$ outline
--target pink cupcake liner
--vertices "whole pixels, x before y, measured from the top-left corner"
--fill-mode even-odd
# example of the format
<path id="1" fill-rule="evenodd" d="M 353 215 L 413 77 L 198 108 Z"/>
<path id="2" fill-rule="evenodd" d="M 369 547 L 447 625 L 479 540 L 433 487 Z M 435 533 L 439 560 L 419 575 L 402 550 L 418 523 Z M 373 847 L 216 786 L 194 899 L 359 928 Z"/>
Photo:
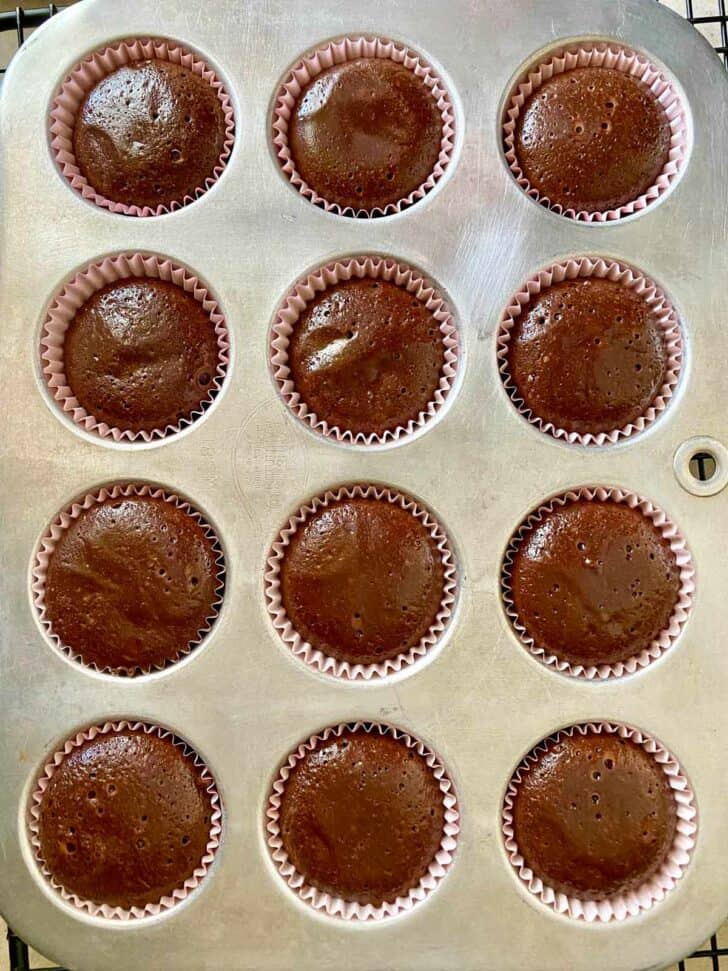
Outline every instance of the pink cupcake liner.
<path id="1" fill-rule="evenodd" d="M 685 538 L 678 528 L 668 517 L 665 512 L 647 499 L 625 489 L 598 487 L 581 487 L 556 496 L 530 513 L 513 535 L 504 556 L 501 572 L 501 589 L 505 611 L 514 631 L 525 648 L 544 665 L 568 676 L 593 681 L 602 681 L 635 673 L 659 658 L 671 647 L 682 631 L 691 610 L 695 588 L 695 569 Z M 536 644 L 521 621 L 512 598 L 511 583 L 511 572 L 515 555 L 522 541 L 544 516 L 556 509 L 579 500 L 624 503 L 633 509 L 639 509 L 654 525 L 669 544 L 680 572 L 681 583 L 676 603 L 668 624 L 647 648 L 624 661 L 608 664 L 586 666 L 579 664 L 572 664 L 543 649 Z"/>
<path id="2" fill-rule="evenodd" d="M 297 282 L 285 298 L 277 313 L 271 330 L 270 347 L 271 366 L 279 393 L 293 414 L 322 436 L 337 442 L 364 446 L 379 445 L 400 440 L 426 426 L 440 411 L 450 393 L 456 376 L 459 359 L 459 345 L 457 329 L 447 303 L 432 283 L 406 264 L 396 261 L 368 255 L 329 263 L 320 267 Z M 296 389 L 288 363 L 290 337 L 298 320 L 307 307 L 322 291 L 343 281 L 363 278 L 382 279 L 404 288 L 424 304 L 439 324 L 444 350 L 444 361 L 438 386 L 432 399 L 416 418 L 381 434 L 357 432 L 328 423 L 312 411 Z"/>
<path id="3" fill-rule="evenodd" d="M 44 878 L 63 900 L 93 917 L 124 921 L 159 915 L 185 900 L 207 877 L 220 844 L 222 829 L 222 806 L 213 775 L 198 754 L 186 742 L 167 730 L 155 725 L 124 720 L 93 726 L 67 740 L 42 769 L 30 799 L 27 817 L 28 832 L 35 859 Z M 80 746 L 98 736 L 125 731 L 141 731 L 170 740 L 182 750 L 200 772 L 200 777 L 206 784 L 206 791 L 210 796 L 212 808 L 209 837 L 204 855 L 190 877 L 169 896 L 162 897 L 159 901 L 146 904 L 143 908 L 135 907 L 127 908 L 94 903 L 64 889 L 54 878 L 43 858 L 39 832 L 40 806 L 53 774 L 67 756 Z"/>
<path id="4" fill-rule="evenodd" d="M 51 150 L 62 174 L 69 184 L 87 200 L 113 213 L 139 217 L 157 216 L 187 206 L 208 191 L 221 175 L 230 157 L 235 137 L 235 121 L 233 105 L 223 83 L 212 69 L 197 55 L 177 44 L 161 38 L 129 38 L 89 54 L 71 70 L 60 86 L 51 104 L 49 127 Z M 74 152 L 73 135 L 76 116 L 88 92 L 102 79 L 127 63 L 150 59 L 165 60 L 187 68 L 210 83 L 217 93 L 224 113 L 226 138 L 219 161 L 212 173 L 194 193 L 167 205 L 161 204 L 156 207 L 129 205 L 108 199 L 95 190 L 80 171 Z"/>
<path id="5" fill-rule="evenodd" d="M 111 485 L 77 499 L 57 515 L 42 535 L 32 568 L 32 584 L 33 600 L 41 626 L 53 646 L 75 662 L 100 673 L 132 677 L 166 669 L 194 650 L 204 639 L 210 631 L 222 607 L 225 587 L 226 567 L 223 551 L 215 530 L 190 503 L 176 495 L 154 486 L 130 483 Z M 85 510 L 103 502 L 129 496 L 145 496 L 160 498 L 182 510 L 198 523 L 213 546 L 216 554 L 215 564 L 217 568 L 216 599 L 212 606 L 212 612 L 195 639 L 178 652 L 177 657 L 163 665 L 155 665 L 147 668 L 135 667 L 99 667 L 94 663 L 87 662 L 54 633 L 51 622 L 46 618 L 45 587 L 48 565 L 61 535 Z"/>
<path id="6" fill-rule="evenodd" d="M 389 725 L 358 721 L 329 727 L 313 735 L 289 754 L 272 786 L 265 810 L 267 842 L 274 865 L 286 884 L 303 902 L 329 916 L 352 921 L 379 921 L 409 912 L 438 888 L 453 863 L 460 829 L 460 815 L 457 797 L 453 784 L 438 756 L 421 741 L 400 729 Z M 345 732 L 358 730 L 388 735 L 402 742 L 423 758 L 437 780 L 442 794 L 445 821 L 440 846 L 424 877 L 404 896 L 377 906 L 344 900 L 307 884 L 304 875 L 298 872 L 290 861 L 284 848 L 280 832 L 280 807 L 291 772 L 319 743 L 338 738 Z"/>
<path id="7" fill-rule="evenodd" d="M 664 293 L 653 280 L 625 264 L 602 258 L 584 257 L 570 259 L 543 269 L 529 279 L 510 301 L 501 319 L 497 339 L 497 355 L 501 377 L 508 395 L 519 413 L 542 432 L 567 443 L 588 446 L 600 446 L 614 443 L 642 431 L 658 418 L 667 407 L 679 381 L 683 358 L 682 333 L 676 311 Z M 553 285 L 578 278 L 609 279 L 632 290 L 641 297 L 655 316 L 667 355 L 667 365 L 663 384 L 644 414 L 622 427 L 605 432 L 593 433 L 570 432 L 541 418 L 530 409 L 521 396 L 509 372 L 508 359 L 512 331 L 517 319 L 533 299 Z"/>
<path id="8" fill-rule="evenodd" d="M 694 793 L 680 765 L 673 755 L 650 735 L 623 724 L 601 721 L 581 724 L 564 729 L 541 741 L 521 762 L 510 781 L 504 799 L 501 824 L 506 853 L 516 874 L 528 890 L 556 913 L 589 923 L 621 921 L 650 909 L 659 902 L 674 888 L 689 863 L 696 840 L 697 816 Z M 513 805 L 523 773 L 543 755 L 549 742 L 572 736 L 577 733 L 584 736 L 591 733 L 615 734 L 639 744 L 662 767 L 673 793 L 677 818 L 675 838 L 666 859 L 655 875 L 634 890 L 599 899 L 582 899 L 566 895 L 545 884 L 526 864 L 519 851 L 513 824 Z"/>
<path id="9" fill-rule="evenodd" d="M 230 339 L 225 319 L 215 300 L 197 276 L 166 258 L 135 252 L 126 252 L 88 264 L 71 279 L 55 297 L 48 311 L 41 334 L 40 344 L 42 373 L 49 391 L 57 404 L 79 427 L 104 439 L 147 443 L 177 434 L 200 419 L 220 392 L 228 369 L 230 356 Z M 80 309 L 92 295 L 111 283 L 127 278 L 157 279 L 177 285 L 201 304 L 214 327 L 217 338 L 218 363 L 206 397 L 197 409 L 177 423 L 154 429 L 137 431 L 111 426 L 90 414 L 81 406 L 67 382 L 64 361 L 64 344 L 66 332 Z"/>
<path id="10" fill-rule="evenodd" d="M 265 591 L 268 612 L 274 627 L 293 655 L 317 672 L 348 681 L 371 681 L 403 671 L 428 654 L 441 639 L 450 623 L 456 599 L 457 581 L 456 560 L 445 531 L 430 512 L 409 496 L 385 487 L 363 484 L 357 484 L 328 491 L 309 500 L 289 519 L 273 544 L 266 562 L 265 577 Z M 409 512 L 422 523 L 435 543 L 440 554 L 443 571 L 443 592 L 439 610 L 429 630 L 416 645 L 394 657 L 378 663 L 364 664 L 352 664 L 327 655 L 302 638 L 295 629 L 285 610 L 280 591 L 280 571 L 287 547 L 298 528 L 321 509 L 339 500 L 355 498 L 375 499 L 397 505 Z"/>
<path id="11" fill-rule="evenodd" d="M 684 169 L 688 153 L 689 138 L 685 107 L 675 85 L 653 64 L 644 56 L 625 46 L 615 43 L 586 42 L 549 54 L 548 58 L 532 66 L 516 86 L 510 98 L 504 115 L 503 134 L 505 158 L 519 186 L 532 198 L 553 211 L 568 218 L 586 222 L 602 222 L 613 221 L 642 211 L 662 196 L 671 186 Z M 598 212 L 566 209 L 542 195 L 532 186 L 520 167 L 515 148 L 516 123 L 525 102 L 530 95 L 552 77 L 573 69 L 592 66 L 614 69 L 633 76 L 645 83 L 665 110 L 671 129 L 671 140 L 668 161 L 654 184 L 644 193 L 619 208 Z"/>
<path id="12" fill-rule="evenodd" d="M 301 194 L 315 205 L 339 215 L 361 218 L 384 216 L 399 212 L 421 200 L 443 176 L 452 159 L 455 137 L 455 113 L 449 94 L 443 81 L 422 56 L 402 45 L 381 37 L 350 36 L 326 44 L 303 57 L 290 70 L 276 97 L 273 112 L 272 128 L 273 146 L 282 170 L 292 184 Z M 297 171 L 288 144 L 289 123 L 297 98 L 309 82 L 333 65 L 357 59 L 374 57 L 391 60 L 408 68 L 430 89 L 442 117 L 442 135 L 439 159 L 427 180 L 403 199 L 385 206 L 356 210 L 327 201 L 303 180 Z"/>

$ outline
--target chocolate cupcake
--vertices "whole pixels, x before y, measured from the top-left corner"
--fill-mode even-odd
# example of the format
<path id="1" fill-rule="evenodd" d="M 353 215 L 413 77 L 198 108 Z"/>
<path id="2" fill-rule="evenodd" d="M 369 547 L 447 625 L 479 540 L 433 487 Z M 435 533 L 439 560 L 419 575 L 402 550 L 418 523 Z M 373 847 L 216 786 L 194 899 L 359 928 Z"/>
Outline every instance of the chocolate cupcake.
<path id="1" fill-rule="evenodd" d="M 149 442 L 176 434 L 202 417 L 221 389 L 229 361 L 229 334 L 220 309 L 199 278 L 185 268 L 155 255 L 128 252 L 87 265 L 66 284 L 49 309 L 41 337 L 42 370 L 50 392 L 66 414 L 81 428 L 107 439 Z"/>
<path id="2" fill-rule="evenodd" d="M 136 432 L 173 427 L 190 418 L 205 402 L 218 365 L 218 339 L 209 316 L 194 297 L 173 284 L 159 280 L 129 278 L 111 283 L 94 294 L 77 312 L 66 333 L 64 345 L 64 366 L 69 388 L 79 404 L 99 421 L 121 429 Z"/>
<path id="3" fill-rule="evenodd" d="M 509 102 L 504 129 L 505 155 L 518 182 L 532 197 L 558 212 L 581 220 L 614 219 L 643 209 L 667 190 L 685 161 L 687 141 L 685 114 L 675 87 L 653 65 L 632 51 L 622 47 L 584 44 L 550 56 L 548 60 L 531 67 Z"/>
<path id="4" fill-rule="evenodd" d="M 692 566 L 683 541 L 661 512 L 642 499 L 613 490 L 582 491 L 556 499 L 531 515 L 512 540 L 504 561 L 503 589 L 509 616 L 523 643 L 539 658 L 567 673 L 603 677 L 632 671 L 659 656 L 672 643 L 686 619 L 692 591 Z"/>
<path id="5" fill-rule="evenodd" d="M 220 546 L 212 530 L 186 502 L 147 487 L 116 487 L 84 498 L 59 516 L 43 539 L 34 570 L 36 601 L 42 621 L 56 644 L 75 659 L 104 672 L 131 675 L 161 669 L 189 652 L 209 629 L 220 607 L 224 570 Z"/>
<path id="6" fill-rule="evenodd" d="M 207 768 L 185 744 L 167 732 L 147 725 L 122 722 L 95 728 L 69 741 L 44 770 L 31 805 L 31 834 L 37 860 L 51 883 L 70 901 L 98 916 L 132 917 L 156 913 L 186 897 L 206 873 L 219 840 L 220 824 L 219 798 Z"/>
<path id="7" fill-rule="evenodd" d="M 278 95 L 274 116 L 274 140 L 284 172 L 304 194 L 325 208 L 348 215 L 379 215 L 393 212 L 422 198 L 444 171 L 451 155 L 454 116 L 447 93 L 431 68 L 413 53 L 381 39 L 345 38 L 309 55 L 294 67 Z"/>
<path id="8" fill-rule="evenodd" d="M 498 354 L 501 376 L 509 396 L 521 414 L 542 431 L 572 443 L 587 445 L 612 443 L 644 429 L 665 410 L 678 381 L 682 359 L 682 337 L 676 313 L 654 282 L 628 267 L 609 261 L 584 258 L 550 266 L 529 280 L 513 298 L 503 316 L 498 337 Z"/>
<path id="9" fill-rule="evenodd" d="M 694 843 L 695 815 L 692 792 L 673 757 L 655 741 L 626 726 L 602 723 L 576 726 L 545 739 L 525 757 L 512 778 L 504 801 L 503 828 L 510 861 L 531 891 L 560 912 L 588 920 L 613 920 L 647 909 L 673 887 L 687 863 Z"/>
<path id="10" fill-rule="evenodd" d="M 387 726 L 352 724 L 329 729 L 312 738 L 290 756 L 273 788 L 267 809 L 269 841 L 278 870 L 305 901 L 332 914 L 363 919 L 391 915 L 412 906 L 438 884 L 451 860 L 458 828 L 457 806 L 450 782 L 436 758 L 415 739 Z"/>
<path id="11" fill-rule="evenodd" d="M 404 497 L 371 487 L 354 487 L 317 498 L 299 511 L 274 545 L 266 578 L 266 591 L 275 627 L 297 656 L 319 670 L 346 678 L 381 676 L 396 671 L 420 658 L 438 641 L 449 619 L 454 598 L 455 572 L 446 536 L 426 512 Z"/>
<path id="12" fill-rule="evenodd" d="M 234 136 L 234 116 L 231 101 L 214 72 L 193 53 L 162 39 L 130 39 L 92 53 L 70 73 L 59 89 L 51 109 L 52 148 L 65 177 L 84 197 L 112 211 L 137 216 L 157 215 L 184 206 L 204 193 L 220 176 L 231 152 Z"/>

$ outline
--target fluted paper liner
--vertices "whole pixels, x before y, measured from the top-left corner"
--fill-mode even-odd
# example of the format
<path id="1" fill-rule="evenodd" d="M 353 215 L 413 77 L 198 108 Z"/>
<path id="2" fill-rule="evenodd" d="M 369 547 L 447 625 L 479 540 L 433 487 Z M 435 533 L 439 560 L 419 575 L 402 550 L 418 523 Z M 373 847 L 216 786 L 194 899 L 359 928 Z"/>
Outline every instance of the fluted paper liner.
<path id="1" fill-rule="evenodd" d="M 526 649 L 543 664 L 563 674 L 592 681 L 601 681 L 634 673 L 661 657 L 671 647 L 682 631 L 691 610 L 695 586 L 695 569 L 684 536 L 664 511 L 645 498 L 624 489 L 600 487 L 582 487 L 556 496 L 530 513 L 513 534 L 504 556 L 501 572 L 501 591 L 506 613 L 516 634 Z M 668 542 L 676 563 L 679 568 L 680 584 L 674 608 L 668 624 L 651 643 L 648 647 L 624 661 L 609 664 L 593 665 L 572 664 L 543 649 L 536 644 L 519 617 L 512 598 L 511 585 L 511 572 L 515 555 L 521 543 L 542 518 L 557 508 L 580 500 L 624 503 L 632 509 L 639 509 L 653 524 L 664 540 Z"/>
<path id="2" fill-rule="evenodd" d="M 625 46 L 615 43 L 584 42 L 550 54 L 543 60 L 530 67 L 513 91 L 504 115 L 503 136 L 505 158 L 518 185 L 532 198 L 544 206 L 565 217 L 586 222 L 601 222 L 612 221 L 643 211 L 667 192 L 683 170 L 687 161 L 689 137 L 685 110 L 682 99 L 674 83 L 646 57 Z M 518 117 L 528 97 L 551 77 L 582 67 L 603 67 L 629 74 L 645 83 L 665 111 L 671 130 L 670 148 L 667 162 L 653 185 L 634 199 L 617 208 L 596 212 L 568 209 L 542 195 L 528 180 L 521 169 L 515 146 L 515 135 Z"/>
<path id="3" fill-rule="evenodd" d="M 313 908 L 330 916 L 353 921 L 379 921 L 409 912 L 437 889 L 453 863 L 460 826 L 459 805 L 453 785 L 439 757 L 420 740 L 393 726 L 368 722 L 352 722 L 329 727 L 313 735 L 289 754 L 272 786 L 265 811 L 267 843 L 276 869 L 291 890 L 303 901 Z M 391 903 L 385 902 L 378 906 L 350 901 L 337 897 L 306 883 L 305 876 L 296 870 L 285 851 L 280 833 L 280 807 L 291 772 L 319 743 L 334 740 L 346 732 L 358 730 L 391 736 L 415 751 L 426 763 L 439 783 L 444 809 L 444 824 L 440 846 L 429 866 L 428 871 L 414 888 Z"/>
<path id="4" fill-rule="evenodd" d="M 48 388 L 56 403 L 79 427 L 100 437 L 118 442 L 149 442 L 162 439 L 180 432 L 200 419 L 220 392 L 229 366 L 230 340 L 225 319 L 217 303 L 198 277 L 169 259 L 150 254 L 131 251 L 104 258 L 87 265 L 72 278 L 55 297 L 48 311 L 41 334 L 40 345 L 42 372 Z M 64 345 L 66 333 L 81 307 L 97 292 L 109 284 L 128 278 L 160 280 L 175 284 L 197 301 L 208 315 L 217 337 L 218 361 L 206 396 L 197 408 L 179 422 L 150 430 L 121 429 L 98 419 L 83 408 L 67 383 L 64 361 Z"/>
<path id="5" fill-rule="evenodd" d="M 85 199 L 114 213 L 138 217 L 156 216 L 182 208 L 201 196 L 219 179 L 230 157 L 235 138 L 235 120 L 232 102 L 220 78 L 198 55 L 171 41 L 161 38 L 128 38 L 91 53 L 72 69 L 61 84 L 51 104 L 49 123 L 51 150 L 62 174 L 69 184 Z M 87 94 L 101 80 L 119 68 L 129 63 L 149 59 L 165 60 L 184 67 L 208 81 L 217 93 L 224 113 L 225 137 L 222 153 L 213 171 L 192 195 L 156 207 L 131 205 L 108 199 L 93 188 L 81 172 L 74 153 L 73 136 L 76 117 Z"/>
<path id="6" fill-rule="evenodd" d="M 542 902 L 558 914 L 589 923 L 621 921 L 650 909 L 662 900 L 677 883 L 689 863 L 696 839 L 697 817 L 694 794 L 676 758 L 650 735 L 623 724 L 599 721 L 581 724 L 557 732 L 540 742 L 521 762 L 510 781 L 504 799 L 501 824 L 506 851 L 511 864 L 524 886 Z M 666 858 L 657 872 L 636 889 L 602 898 L 582 899 L 558 892 L 543 882 L 526 864 L 518 849 L 513 823 L 513 805 L 524 770 L 536 763 L 545 752 L 548 743 L 575 734 L 615 734 L 638 744 L 655 759 L 665 773 L 675 801 L 676 818 L 676 834 Z"/>
<path id="7" fill-rule="evenodd" d="M 447 535 L 432 513 L 409 496 L 385 487 L 363 484 L 357 484 L 328 491 L 309 500 L 291 516 L 273 544 L 267 560 L 265 574 L 265 592 L 268 610 L 274 627 L 294 656 L 319 673 L 350 681 L 370 681 L 403 671 L 425 656 L 440 641 L 450 622 L 455 604 L 457 584 L 456 562 Z M 419 520 L 434 542 L 439 553 L 443 572 L 442 598 L 438 612 L 430 628 L 417 644 L 392 658 L 376 663 L 362 664 L 339 660 L 314 647 L 296 631 L 285 610 L 280 590 L 280 568 L 292 537 L 300 526 L 320 510 L 337 501 L 355 498 L 374 499 L 399 506 Z"/>
<path id="8" fill-rule="evenodd" d="M 41 538 L 32 569 L 32 585 L 33 599 L 40 623 L 52 645 L 74 661 L 93 670 L 108 674 L 134 676 L 166 669 L 194 650 L 210 632 L 222 606 L 225 587 L 226 564 L 221 544 L 213 528 L 187 500 L 156 486 L 130 483 L 111 485 L 78 498 L 55 517 Z M 164 664 L 146 668 L 121 666 L 100 668 L 94 663 L 87 662 L 54 633 L 51 622 L 46 618 L 45 587 L 48 566 L 59 539 L 72 522 L 86 510 L 98 504 L 131 496 L 145 496 L 162 499 L 187 513 L 201 528 L 214 548 L 217 572 L 215 593 L 216 597 L 209 617 L 195 639 L 179 650 L 177 656 Z"/>
<path id="9" fill-rule="evenodd" d="M 349 36 L 326 44 L 303 57 L 290 70 L 276 96 L 273 112 L 272 127 L 273 147 L 282 170 L 294 187 L 308 200 L 327 211 L 346 216 L 364 218 L 383 216 L 401 211 L 424 198 L 443 176 L 452 159 L 455 137 L 455 114 L 449 94 L 443 81 L 421 55 L 391 40 L 380 37 Z M 410 69 L 432 93 L 442 117 L 442 134 L 439 157 L 427 180 L 401 200 L 382 207 L 355 210 L 326 200 L 304 181 L 296 169 L 289 147 L 288 136 L 289 122 L 296 102 L 303 89 L 320 74 L 334 65 L 361 58 L 376 58 L 389 59 Z"/>
<path id="10" fill-rule="evenodd" d="M 34 857 L 43 876 L 64 901 L 93 917 L 122 921 L 129 921 L 161 914 L 183 901 L 198 888 L 208 875 L 220 843 L 222 828 L 222 805 L 213 776 L 205 763 L 189 744 L 168 730 L 152 724 L 122 720 L 93 726 L 68 739 L 42 769 L 29 802 L 27 821 L 29 835 Z M 54 878 L 43 858 L 39 832 L 40 806 L 51 779 L 58 767 L 75 749 L 101 735 L 120 732 L 127 730 L 156 734 L 161 738 L 170 740 L 181 749 L 199 771 L 211 801 L 210 829 L 205 853 L 190 877 L 170 895 L 140 907 L 126 908 L 97 903 L 84 899 L 62 887 Z"/>
<path id="11" fill-rule="evenodd" d="M 334 441 L 363 446 L 379 445 L 400 440 L 426 426 L 440 411 L 450 393 L 456 376 L 459 357 L 458 333 L 447 303 L 434 285 L 412 268 L 398 261 L 372 256 L 362 256 L 325 264 L 297 282 L 285 298 L 277 313 L 272 327 L 270 343 L 271 367 L 280 394 L 292 413 L 321 435 Z M 298 320 L 309 304 L 328 288 L 344 281 L 363 278 L 382 279 L 403 288 L 423 303 L 438 323 L 444 351 L 444 360 L 437 389 L 425 408 L 405 425 L 398 425 L 380 434 L 360 432 L 330 424 L 311 409 L 296 388 L 291 376 L 288 354 L 291 335 Z"/>
<path id="12" fill-rule="evenodd" d="M 614 443 L 642 431 L 656 420 L 668 406 L 679 380 L 683 358 L 682 334 L 676 311 L 664 293 L 653 280 L 631 267 L 608 259 L 588 257 L 570 259 L 543 269 L 529 279 L 510 301 L 501 319 L 497 340 L 497 357 L 502 381 L 511 401 L 522 416 L 541 431 L 570 444 L 603 446 Z M 580 278 L 593 278 L 610 280 L 632 290 L 641 297 L 654 316 L 666 353 L 666 369 L 661 387 L 642 415 L 622 427 L 596 433 L 581 433 L 569 431 L 541 418 L 524 401 L 509 371 L 508 357 L 512 331 L 520 315 L 528 310 L 528 305 L 543 291 L 556 284 Z"/>

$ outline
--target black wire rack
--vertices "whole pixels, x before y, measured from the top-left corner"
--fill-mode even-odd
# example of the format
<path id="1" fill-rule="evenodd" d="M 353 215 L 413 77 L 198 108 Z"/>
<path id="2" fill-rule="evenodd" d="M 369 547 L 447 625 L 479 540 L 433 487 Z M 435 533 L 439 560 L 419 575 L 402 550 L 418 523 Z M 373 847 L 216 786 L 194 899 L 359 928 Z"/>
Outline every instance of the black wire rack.
<path id="1" fill-rule="evenodd" d="M 727 0 L 684 0 L 686 18 L 702 32 L 710 37 L 717 53 L 728 69 L 728 17 Z M 0 13 L 0 33 L 15 32 L 18 48 L 24 43 L 26 32 L 42 24 L 69 4 L 50 3 L 41 7 L 26 9 L 18 7 L 13 11 Z M 726 941 L 719 941 L 715 933 L 704 946 L 678 964 L 679 971 L 728 971 L 728 932 L 724 932 Z M 66 971 L 58 967 L 31 965 L 28 945 L 8 928 L 7 935 L 10 971 Z M 0 65 L 0 77 L 5 71 L 5 65 Z"/>

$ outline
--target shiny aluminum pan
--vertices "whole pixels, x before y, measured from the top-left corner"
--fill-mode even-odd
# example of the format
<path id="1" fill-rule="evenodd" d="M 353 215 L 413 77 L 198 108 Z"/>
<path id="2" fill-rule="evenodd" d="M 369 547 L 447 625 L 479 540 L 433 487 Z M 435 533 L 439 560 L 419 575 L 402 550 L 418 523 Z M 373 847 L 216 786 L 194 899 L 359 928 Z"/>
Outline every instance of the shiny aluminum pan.
<path id="1" fill-rule="evenodd" d="M 84 0 L 34 34 L 10 67 L 2 96 L 0 175 L 3 219 L 0 271 L 4 506 L 0 675 L 0 909 L 13 928 L 44 952 L 78 971 L 157 969 L 431 969 L 435 971 L 627 971 L 663 967 L 701 942 L 728 912 L 725 739 L 728 735 L 728 561 L 725 554 L 728 491 L 699 499 L 680 488 L 673 471 L 673 453 L 691 436 L 728 439 L 726 289 L 728 274 L 728 86 L 719 61 L 692 28 L 651 0 L 449 0 L 289 3 L 278 0 L 218 0 L 214 3 Z M 172 914 L 129 926 L 112 926 L 69 912 L 42 884 L 30 856 L 22 817 L 33 775 L 57 742 L 86 724 L 119 717 L 143 718 L 173 728 L 194 745 L 214 771 L 226 809 L 224 842 L 208 885 Z M 557 917 L 524 892 L 506 860 L 498 820 L 509 775 L 525 752 L 543 736 L 570 722 L 602 718 L 630 723 L 655 735 L 679 758 L 697 793 L 699 838 L 690 869 L 667 899 L 644 916 L 613 925 L 589 926 Z M 423 739 L 445 762 L 459 793 L 463 825 L 455 865 L 441 887 L 409 916 L 365 928 L 318 916 L 297 902 L 272 868 L 263 839 L 263 807 L 275 771 L 292 746 L 327 724 L 357 719 L 388 721 Z M 431 663 L 405 678 L 360 687 L 320 678 L 287 654 L 269 620 L 262 587 L 268 547 L 291 510 L 333 484 L 364 480 L 386 483 L 418 496 L 443 520 L 459 556 L 461 583 L 453 635 Z M 33 616 L 28 571 L 37 540 L 57 510 L 82 491 L 120 477 L 156 481 L 192 499 L 220 533 L 229 564 L 226 602 L 212 636 L 191 657 L 165 673 L 122 682 L 78 668 L 50 648 Z M 646 495 L 670 514 L 687 536 L 698 574 L 694 610 L 676 646 L 644 673 L 597 686 L 546 671 L 519 646 L 500 605 L 499 566 L 512 529 L 546 497 L 582 483 L 621 486 Z M 447 292 L 462 330 L 465 369 L 448 413 L 422 436 L 403 446 L 364 453 L 321 441 L 295 423 L 278 397 L 267 361 L 268 331 L 279 299 L 312 265 L 361 251 L 390 254 L 427 272 Z M 43 395 L 37 341 L 47 302 L 75 268 L 106 253 L 135 248 L 171 256 L 208 280 L 226 314 L 232 337 L 232 380 L 200 426 L 165 445 L 136 449 L 89 440 L 59 419 Z M 682 316 L 687 334 L 687 363 L 676 400 L 649 432 L 607 450 L 571 448 L 533 430 L 515 413 L 498 376 L 495 337 L 500 315 L 511 294 L 539 267 L 571 254 L 596 253 L 636 265 L 665 287 Z M 605 226 L 581 226 L 548 212 L 524 196 L 507 171 L 499 147 L 499 113 L 512 80 L 533 54 L 568 37 L 616 38 L 646 51 L 676 77 L 687 102 L 693 142 L 690 163 L 676 190 L 642 216 Z M 313 45 L 346 32 L 386 34 L 417 49 L 442 73 L 456 102 L 458 134 L 454 163 L 436 191 L 402 215 L 367 222 L 328 215 L 304 201 L 280 175 L 270 147 L 268 121 L 273 95 L 288 66 Z M 237 140 L 227 170 L 216 186 L 192 207 L 157 219 L 117 218 L 84 202 L 62 181 L 50 157 L 45 123 L 49 102 L 60 78 L 89 49 L 130 34 L 165 34 L 196 49 L 222 74 L 237 106 Z"/>

